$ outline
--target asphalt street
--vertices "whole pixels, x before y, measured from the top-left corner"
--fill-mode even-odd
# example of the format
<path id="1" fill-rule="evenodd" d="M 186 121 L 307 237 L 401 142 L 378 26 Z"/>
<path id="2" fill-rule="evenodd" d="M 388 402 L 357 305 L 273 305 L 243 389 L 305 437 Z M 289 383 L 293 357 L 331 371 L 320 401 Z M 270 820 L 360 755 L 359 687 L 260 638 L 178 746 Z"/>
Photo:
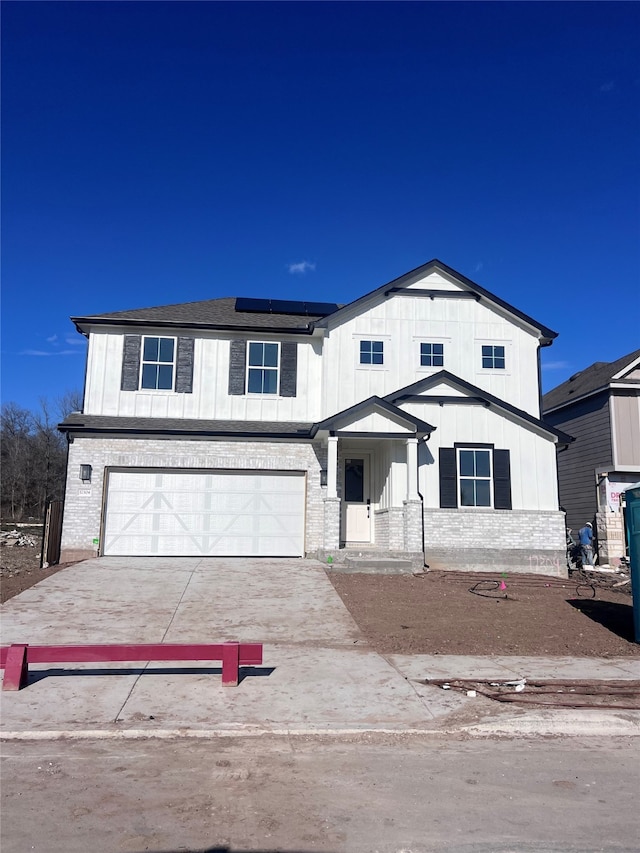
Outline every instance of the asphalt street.
<path id="1" fill-rule="evenodd" d="M 338 851 L 345 853 L 420 853 L 445 850 L 454 853 L 517 853 L 521 851 L 637 851 L 640 826 L 638 799 L 640 784 L 637 738 L 557 738 L 474 740 L 398 735 L 363 735 L 351 739 L 262 737 L 159 741 L 135 740 L 15 742 L 2 745 L 2 853 L 30 851 L 77 853 L 211 851 L 216 853 Z"/>

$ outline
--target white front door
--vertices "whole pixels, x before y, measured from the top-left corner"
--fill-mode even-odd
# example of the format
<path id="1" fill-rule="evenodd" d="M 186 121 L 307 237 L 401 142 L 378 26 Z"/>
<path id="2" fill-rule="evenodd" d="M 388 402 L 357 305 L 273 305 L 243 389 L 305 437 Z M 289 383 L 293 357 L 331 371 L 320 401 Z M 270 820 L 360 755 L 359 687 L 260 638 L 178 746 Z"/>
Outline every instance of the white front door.
<path id="1" fill-rule="evenodd" d="M 371 543 L 370 473 L 370 455 L 361 453 L 344 459 L 343 468 L 342 529 L 342 538 L 345 543 Z"/>

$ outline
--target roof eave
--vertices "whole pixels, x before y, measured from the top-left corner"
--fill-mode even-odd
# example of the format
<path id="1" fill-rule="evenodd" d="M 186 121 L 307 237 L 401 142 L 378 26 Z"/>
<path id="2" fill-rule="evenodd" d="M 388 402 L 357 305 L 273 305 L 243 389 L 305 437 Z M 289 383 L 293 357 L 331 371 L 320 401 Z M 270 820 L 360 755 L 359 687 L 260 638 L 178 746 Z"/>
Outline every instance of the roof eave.
<path id="1" fill-rule="evenodd" d="M 134 327 L 141 328 L 194 329 L 233 332 L 233 331 L 254 333 L 258 332 L 267 333 L 306 335 L 314 334 L 313 323 L 307 324 L 303 327 L 281 327 L 275 326 L 267 327 L 261 326 L 182 322 L 147 319 L 109 319 L 96 317 L 80 318 L 70 318 L 79 332 L 86 336 L 87 332 L 81 324 L 89 326 Z"/>

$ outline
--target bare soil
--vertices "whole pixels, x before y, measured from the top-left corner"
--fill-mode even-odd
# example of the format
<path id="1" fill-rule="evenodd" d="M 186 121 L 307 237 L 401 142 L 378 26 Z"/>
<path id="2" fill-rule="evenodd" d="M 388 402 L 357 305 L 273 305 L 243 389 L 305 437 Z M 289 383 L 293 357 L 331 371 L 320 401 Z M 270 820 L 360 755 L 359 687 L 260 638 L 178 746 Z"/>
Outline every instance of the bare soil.
<path id="1" fill-rule="evenodd" d="M 621 579 L 615 575 L 592 579 L 580 572 L 565 580 L 532 575 L 516 575 L 505 578 L 466 573 L 432 571 L 422 575 L 391 575 L 328 573 L 335 589 L 372 646 L 381 654 L 426 654 L 613 657 L 640 656 L 640 645 L 634 642 L 632 601 L 629 584 L 622 588 L 610 588 Z M 502 580 L 506 590 L 499 589 Z"/>
<path id="2" fill-rule="evenodd" d="M 40 569 L 40 547 L 1 545 L 0 550 L 0 604 L 4 602 L 64 568 L 72 563 L 59 564 L 45 569 Z"/>

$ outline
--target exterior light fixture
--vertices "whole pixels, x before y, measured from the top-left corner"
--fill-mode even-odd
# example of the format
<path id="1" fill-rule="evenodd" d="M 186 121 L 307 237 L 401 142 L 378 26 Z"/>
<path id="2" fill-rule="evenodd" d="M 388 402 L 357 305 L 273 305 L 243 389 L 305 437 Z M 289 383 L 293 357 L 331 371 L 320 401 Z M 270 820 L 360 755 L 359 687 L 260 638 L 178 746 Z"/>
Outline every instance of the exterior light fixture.
<path id="1" fill-rule="evenodd" d="M 80 467 L 80 478 L 83 483 L 90 483 L 92 475 L 92 466 L 89 464 L 81 464 Z"/>
<path id="2" fill-rule="evenodd" d="M 328 482 L 328 474 L 327 469 L 321 469 L 320 472 L 320 485 L 323 486 L 327 486 Z"/>

